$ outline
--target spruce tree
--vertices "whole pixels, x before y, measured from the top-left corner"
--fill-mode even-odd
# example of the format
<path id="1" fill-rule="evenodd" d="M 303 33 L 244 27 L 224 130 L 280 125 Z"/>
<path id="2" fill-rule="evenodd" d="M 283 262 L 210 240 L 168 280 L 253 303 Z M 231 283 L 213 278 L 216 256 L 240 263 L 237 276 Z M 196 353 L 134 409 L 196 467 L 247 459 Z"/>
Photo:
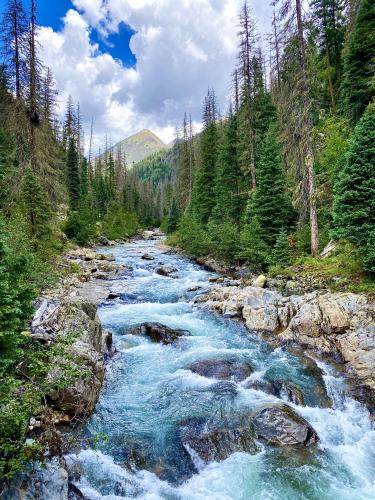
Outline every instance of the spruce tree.
<path id="1" fill-rule="evenodd" d="M 175 197 L 173 197 L 171 206 L 169 212 L 168 217 L 167 232 L 169 233 L 173 233 L 177 230 L 177 226 L 180 219 L 180 211 Z"/>
<path id="2" fill-rule="evenodd" d="M 201 164 L 196 174 L 193 191 L 192 204 L 194 214 L 197 219 L 203 223 L 207 223 L 215 206 L 215 189 L 216 167 L 218 155 L 218 149 L 219 135 L 218 126 L 216 122 L 218 114 L 215 94 L 213 90 L 210 90 L 205 100 L 204 113 L 204 129 L 201 134 L 200 142 Z"/>
<path id="3" fill-rule="evenodd" d="M 271 254 L 271 263 L 274 265 L 289 265 L 291 262 L 291 248 L 289 243 L 287 231 L 283 228 L 277 237 L 276 242 Z"/>
<path id="4" fill-rule="evenodd" d="M 241 192 L 245 190 L 245 178 L 240 167 L 238 159 L 238 121 L 237 116 L 233 114 L 232 109 L 230 109 L 227 123 L 225 125 L 223 137 L 219 148 L 215 186 L 216 205 L 214 213 L 214 217 L 220 219 L 226 217 L 234 221 L 239 222 L 246 198 Z"/>
<path id="5" fill-rule="evenodd" d="M 87 160 L 84 156 L 81 161 L 80 168 L 80 193 L 82 198 L 86 198 L 89 192 L 89 177 L 88 164 Z"/>
<path id="6" fill-rule="evenodd" d="M 344 62 L 342 88 L 343 110 L 353 123 L 357 122 L 371 100 L 374 94 L 373 80 L 374 76 L 375 30 L 375 8 L 373 0 L 360 0 L 359 8 L 355 21 L 354 26 L 344 53 Z"/>
<path id="7" fill-rule="evenodd" d="M 71 137 L 69 140 L 69 145 L 67 155 L 66 164 L 67 180 L 67 184 L 69 196 L 69 202 L 71 210 L 75 210 L 78 208 L 80 196 L 80 182 L 79 167 L 78 156 L 76 147 L 74 139 Z"/>
<path id="8" fill-rule="evenodd" d="M 269 259 L 269 254 L 270 252 L 269 247 L 264 240 L 264 233 L 257 218 L 253 217 L 250 221 L 243 226 L 240 236 L 240 248 L 238 256 L 242 260 L 246 262 L 253 271 L 259 271 L 263 269 L 267 266 Z"/>
<path id="9" fill-rule="evenodd" d="M 335 238 L 348 240 L 359 247 L 364 255 L 368 253 L 373 255 L 375 227 L 375 108 L 374 104 L 370 104 L 356 127 L 349 143 L 349 147 L 342 166 L 340 170 L 334 187 L 333 234 Z M 367 259 L 367 269 L 375 273 L 375 260 Z"/>
<path id="10" fill-rule="evenodd" d="M 37 178 L 33 173 L 29 167 L 25 174 L 22 192 L 22 204 L 24 213 L 28 221 L 29 232 L 32 246 L 35 251 L 50 251 L 54 243 L 53 238 L 54 233 L 52 225 L 53 219 L 53 214 L 49 200 L 47 195 L 41 186 Z"/>
<path id="11" fill-rule="evenodd" d="M 290 227 L 292 221 L 293 213 L 291 202 L 286 192 L 286 180 L 282 170 L 281 148 L 277 139 L 277 132 L 276 127 L 272 125 L 267 134 L 260 149 L 260 154 L 257 175 L 257 185 L 256 190 L 249 203 L 248 212 L 248 217 L 256 217 L 259 223 L 265 242 L 269 245 L 273 246 L 281 228 L 285 228 Z"/>

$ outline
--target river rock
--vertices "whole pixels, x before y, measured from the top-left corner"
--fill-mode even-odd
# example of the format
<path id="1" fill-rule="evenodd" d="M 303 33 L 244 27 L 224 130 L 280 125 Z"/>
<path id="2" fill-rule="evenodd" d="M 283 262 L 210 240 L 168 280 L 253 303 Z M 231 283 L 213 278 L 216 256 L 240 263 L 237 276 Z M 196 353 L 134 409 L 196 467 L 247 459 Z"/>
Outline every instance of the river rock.
<path id="1" fill-rule="evenodd" d="M 96 255 L 96 260 L 102 261 L 113 262 L 115 261 L 115 257 L 113 254 L 109 253 L 99 253 L 97 254 Z"/>
<path id="2" fill-rule="evenodd" d="M 174 276 L 177 271 L 177 269 L 172 267 L 164 266 L 160 266 L 156 271 L 156 273 L 162 276 L 169 277 Z"/>
<path id="3" fill-rule="evenodd" d="M 151 261 L 155 260 L 155 256 L 154 258 L 151 254 L 145 253 L 147 254 L 142 255 L 142 259 L 144 260 Z"/>
<path id="4" fill-rule="evenodd" d="M 264 408 L 255 415 L 254 420 L 254 430 L 257 437 L 266 441 L 267 443 L 279 446 L 292 445 L 303 445 L 308 446 L 318 442 L 318 436 L 314 429 L 309 425 L 307 421 L 297 414 L 286 404 L 281 406 L 269 406 Z"/>
<path id="5" fill-rule="evenodd" d="M 317 291 L 300 295 L 282 296 L 278 291 L 247 286 L 245 287 L 215 287 L 207 293 L 196 298 L 195 302 L 206 306 L 228 317 L 237 317 L 243 320 L 248 328 L 255 333 L 267 334 L 267 339 L 278 345 L 293 344 L 317 351 L 345 363 L 349 373 L 361 391 L 372 392 L 375 399 L 375 336 L 373 332 L 375 323 L 375 304 L 365 294 L 341 293 L 331 293 L 323 291 Z"/>
<path id="6" fill-rule="evenodd" d="M 236 381 L 243 381 L 251 375 L 252 369 L 248 363 L 240 361 L 222 360 L 201 360 L 203 361 L 198 361 L 188 366 L 188 369 L 195 373 L 204 377 L 222 380 L 228 380 L 232 379 Z"/>
<path id="7" fill-rule="evenodd" d="M 259 275 L 253 282 L 253 286 L 256 287 L 260 288 L 264 288 L 267 282 L 267 280 L 266 276 L 262 275 Z"/>
<path id="8" fill-rule="evenodd" d="M 35 466 L 35 468 L 29 467 L 29 470 L 19 474 L 12 480 L 1 496 L 2 500 L 64 500 L 68 500 L 68 493 L 69 489 L 68 478 L 65 461 L 61 458 L 54 458 L 43 466 Z"/>
<path id="9" fill-rule="evenodd" d="M 209 420 L 202 418 L 195 418 L 189 419 L 180 423 L 180 435 L 182 443 L 194 459 L 197 455 L 201 461 L 205 463 L 224 460 L 234 453 L 239 452 L 244 452 L 254 454 L 259 451 L 257 446 L 254 440 L 254 436 L 251 429 L 251 422 L 249 418 L 245 417 L 232 416 L 218 421 L 213 419 Z"/>
<path id="10" fill-rule="evenodd" d="M 56 383 L 56 389 L 51 392 L 48 398 L 56 410 L 65 412 L 72 415 L 81 416 L 89 415 L 93 410 L 100 393 L 104 378 L 104 355 L 108 350 L 103 338 L 101 323 L 96 313 L 97 309 L 95 304 L 85 302 L 64 300 L 55 308 L 53 318 L 49 317 L 49 338 L 51 343 L 61 336 L 72 335 L 72 342 L 66 346 L 66 354 L 57 356 L 53 362 L 54 366 L 47 377 L 52 386 Z"/>
<path id="11" fill-rule="evenodd" d="M 168 326 L 158 323 L 153 323 L 147 322 L 140 325 L 132 327 L 126 331 L 126 334 L 141 335 L 149 337 L 153 342 L 162 343 L 166 345 L 172 344 L 182 337 L 191 335 L 189 334 L 191 333 L 185 330 L 168 328 Z"/>

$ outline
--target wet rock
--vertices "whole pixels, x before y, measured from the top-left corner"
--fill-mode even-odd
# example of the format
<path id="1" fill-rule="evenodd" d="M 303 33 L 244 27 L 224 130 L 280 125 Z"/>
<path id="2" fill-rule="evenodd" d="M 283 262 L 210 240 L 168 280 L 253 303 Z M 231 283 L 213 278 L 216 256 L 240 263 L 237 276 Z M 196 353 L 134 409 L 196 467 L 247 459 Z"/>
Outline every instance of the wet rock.
<path id="1" fill-rule="evenodd" d="M 151 255 L 147 253 L 141 256 L 143 257 L 140 257 L 144 260 L 151 261 L 156 260 L 154 259 L 156 258 Z"/>
<path id="2" fill-rule="evenodd" d="M 60 458 L 55 458 L 45 464 L 45 466 L 37 466 L 17 475 L 11 482 L 3 492 L 1 496 L 2 500 L 30 500 L 34 499 L 47 500 L 68 500 L 68 473 L 66 469 L 66 465 L 64 460 Z"/>
<path id="3" fill-rule="evenodd" d="M 318 442 L 318 436 L 314 429 L 309 425 L 307 421 L 297 414 L 286 404 L 281 406 L 272 406 L 266 407 L 256 414 L 254 418 L 254 431 L 258 438 L 264 439 L 267 443 L 279 446 L 294 445 L 303 445 L 308 446 Z"/>
<path id="4" fill-rule="evenodd" d="M 304 394 L 302 390 L 295 384 L 293 382 L 280 380 L 276 380 L 271 383 L 273 390 L 273 394 L 287 401 L 294 403 L 294 404 L 304 406 Z"/>
<path id="5" fill-rule="evenodd" d="M 191 286 L 188 290 L 188 292 L 194 292 L 200 290 L 202 287 L 199 285 L 195 285 Z"/>
<path id="6" fill-rule="evenodd" d="M 240 361 L 222 360 L 201 360 L 203 361 L 198 361 L 188 366 L 188 369 L 197 374 L 209 378 L 227 380 L 232 379 L 238 381 L 243 381 L 251 375 L 252 369 L 248 363 Z"/>
<path id="7" fill-rule="evenodd" d="M 260 379 L 251 379 L 242 386 L 246 389 L 252 389 L 264 392 L 272 395 L 274 394 L 273 389 L 272 383 L 269 381 L 262 378 L 263 379 L 258 378 Z"/>
<path id="8" fill-rule="evenodd" d="M 169 277 L 175 276 L 175 274 L 177 271 L 177 269 L 172 267 L 164 266 L 160 266 L 156 271 L 156 273 L 162 276 Z"/>
<path id="9" fill-rule="evenodd" d="M 49 318 L 50 331 L 49 336 L 51 343 L 59 336 L 73 335 L 71 346 L 67 344 L 65 356 L 56 356 L 53 366 L 47 377 L 52 386 L 56 381 L 56 389 L 48 395 L 48 399 L 55 409 L 74 415 L 87 416 L 92 412 L 100 393 L 104 378 L 104 351 L 102 330 L 100 321 L 96 313 L 96 305 L 88 302 L 66 300 L 58 305 L 53 316 Z M 60 384 L 63 379 L 64 384 Z"/>
<path id="10" fill-rule="evenodd" d="M 267 278 L 263 275 L 259 275 L 253 282 L 253 286 L 259 288 L 264 288 L 267 282 Z"/>
<path id="11" fill-rule="evenodd" d="M 209 282 L 212 283 L 224 283 L 225 279 L 222 277 L 212 277 L 214 278 L 209 278 Z"/>
<path id="12" fill-rule="evenodd" d="M 110 242 L 107 237 L 103 236 L 100 236 L 99 239 L 99 244 L 102 246 L 110 246 Z"/>
<path id="13" fill-rule="evenodd" d="M 235 383 L 231 381 L 221 381 L 212 385 L 210 388 L 211 391 L 220 396 L 236 396 L 238 392 L 238 391 L 237 387 Z"/>
<path id="14" fill-rule="evenodd" d="M 101 261 L 113 262 L 116 260 L 114 255 L 110 253 L 104 253 L 100 254 L 96 254 L 95 259 Z"/>
<path id="15" fill-rule="evenodd" d="M 141 335 L 149 337 L 153 342 L 162 343 L 166 345 L 172 344 L 182 337 L 191 335 L 189 334 L 191 333 L 185 330 L 175 329 L 170 328 L 165 325 L 158 323 L 150 323 L 148 322 L 131 328 L 126 331 L 127 334 L 137 335 Z"/>
<path id="16" fill-rule="evenodd" d="M 80 489 L 73 483 L 69 482 L 68 487 L 68 500 L 89 500 L 89 498 L 85 496 L 84 495 Z"/>
<path id="17" fill-rule="evenodd" d="M 224 460 L 234 453 L 239 452 L 244 452 L 254 454 L 259 451 L 257 446 L 254 440 L 254 436 L 251 429 L 251 421 L 246 417 L 230 416 L 232 417 L 216 421 L 203 418 L 195 418 L 184 421 L 180 423 L 180 435 L 182 443 L 189 452 L 193 459 L 199 458 L 202 462 L 207 463 L 214 461 L 220 461 Z"/>
<path id="18" fill-rule="evenodd" d="M 107 297 L 107 300 L 113 300 L 119 298 L 120 296 L 119 294 L 114 292 L 110 292 Z"/>

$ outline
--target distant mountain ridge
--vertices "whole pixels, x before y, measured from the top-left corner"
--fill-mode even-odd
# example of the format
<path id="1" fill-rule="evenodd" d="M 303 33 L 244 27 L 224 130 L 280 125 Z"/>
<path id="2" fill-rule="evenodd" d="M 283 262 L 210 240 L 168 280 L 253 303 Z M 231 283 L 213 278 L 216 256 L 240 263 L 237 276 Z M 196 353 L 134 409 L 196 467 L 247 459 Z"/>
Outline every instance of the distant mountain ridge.
<path id="1" fill-rule="evenodd" d="M 112 149 L 115 157 L 119 148 L 125 153 L 128 167 L 131 168 L 136 164 L 155 153 L 160 151 L 169 149 L 171 147 L 165 144 L 155 133 L 147 129 L 144 129 L 114 145 Z"/>

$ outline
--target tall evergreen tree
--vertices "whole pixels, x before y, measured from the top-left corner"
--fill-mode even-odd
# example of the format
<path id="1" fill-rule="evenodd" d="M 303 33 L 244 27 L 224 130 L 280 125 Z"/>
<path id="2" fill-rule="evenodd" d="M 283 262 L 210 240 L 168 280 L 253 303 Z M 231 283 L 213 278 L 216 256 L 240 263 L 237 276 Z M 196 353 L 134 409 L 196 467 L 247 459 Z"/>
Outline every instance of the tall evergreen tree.
<path id="1" fill-rule="evenodd" d="M 375 6 L 373 0 L 361 0 L 359 6 L 358 12 L 355 19 L 353 30 L 349 38 L 347 46 L 345 49 L 342 88 L 343 110 L 353 123 L 356 123 L 359 119 L 374 95 L 374 75 L 375 31 Z"/>
<path id="2" fill-rule="evenodd" d="M 200 222 L 206 223 L 209 219 L 215 206 L 215 188 L 216 168 L 218 153 L 218 146 L 219 134 L 217 122 L 217 108 L 216 97 L 214 91 L 210 90 L 205 100 L 204 111 L 203 115 L 204 121 L 204 129 L 201 135 L 200 142 L 201 164 L 196 174 L 193 191 L 192 204 L 193 210 L 195 215 Z"/>
<path id="3" fill-rule="evenodd" d="M 67 182 L 69 197 L 70 208 L 75 211 L 78 207 L 80 195 L 80 182 L 79 167 L 78 156 L 76 147 L 74 139 L 70 138 L 69 142 L 69 146 L 67 154 L 66 167 Z"/>
<path id="4" fill-rule="evenodd" d="M 313 17 L 318 34 L 317 40 L 320 50 L 320 54 L 324 62 L 324 72 L 327 82 L 327 88 L 331 110 L 335 113 L 337 104 L 342 68 L 342 52 L 345 35 L 344 0 L 312 0 L 311 5 Z"/>
<path id="5" fill-rule="evenodd" d="M 34 250 L 48 251 L 53 243 L 53 227 L 52 229 L 53 215 L 52 209 L 47 195 L 42 188 L 37 178 L 29 167 L 25 174 L 22 192 L 22 200 L 23 210 L 28 222 L 29 233 L 31 243 Z"/>
<path id="6" fill-rule="evenodd" d="M 375 255 L 373 251 L 375 244 L 375 175 L 375 104 L 370 104 L 359 122 L 349 143 L 349 148 L 337 179 L 334 190 L 334 237 L 348 240 L 359 246 L 364 255 L 371 253 L 367 258 L 367 269 L 375 273 Z"/>
<path id="7" fill-rule="evenodd" d="M 275 243 L 276 239 L 280 232 L 281 228 L 289 228 L 292 222 L 293 212 L 290 200 L 286 192 L 286 185 L 282 167 L 281 148 L 277 138 L 276 128 L 273 124 L 269 130 L 261 147 L 258 169 L 258 178 L 257 187 L 255 192 L 249 203 L 248 213 L 248 217 L 256 217 L 265 242 L 272 247 Z"/>
<path id="8" fill-rule="evenodd" d="M 8 0 L 7 4 L 0 27 L 1 39 L 1 51 L 3 58 L 8 65 L 9 73 L 15 92 L 16 97 L 20 99 L 25 96 L 26 70 L 25 64 L 26 44 L 26 37 L 28 26 L 27 16 L 23 6 L 22 0 Z"/>
<path id="9" fill-rule="evenodd" d="M 245 178 L 239 164 L 238 157 L 238 119 L 230 107 L 228 119 L 225 125 L 223 137 L 219 148 L 215 188 L 216 204 L 214 214 L 215 218 L 221 219 L 226 216 L 233 221 L 239 222 L 246 200 L 246 195 L 243 194 L 246 189 Z"/>

